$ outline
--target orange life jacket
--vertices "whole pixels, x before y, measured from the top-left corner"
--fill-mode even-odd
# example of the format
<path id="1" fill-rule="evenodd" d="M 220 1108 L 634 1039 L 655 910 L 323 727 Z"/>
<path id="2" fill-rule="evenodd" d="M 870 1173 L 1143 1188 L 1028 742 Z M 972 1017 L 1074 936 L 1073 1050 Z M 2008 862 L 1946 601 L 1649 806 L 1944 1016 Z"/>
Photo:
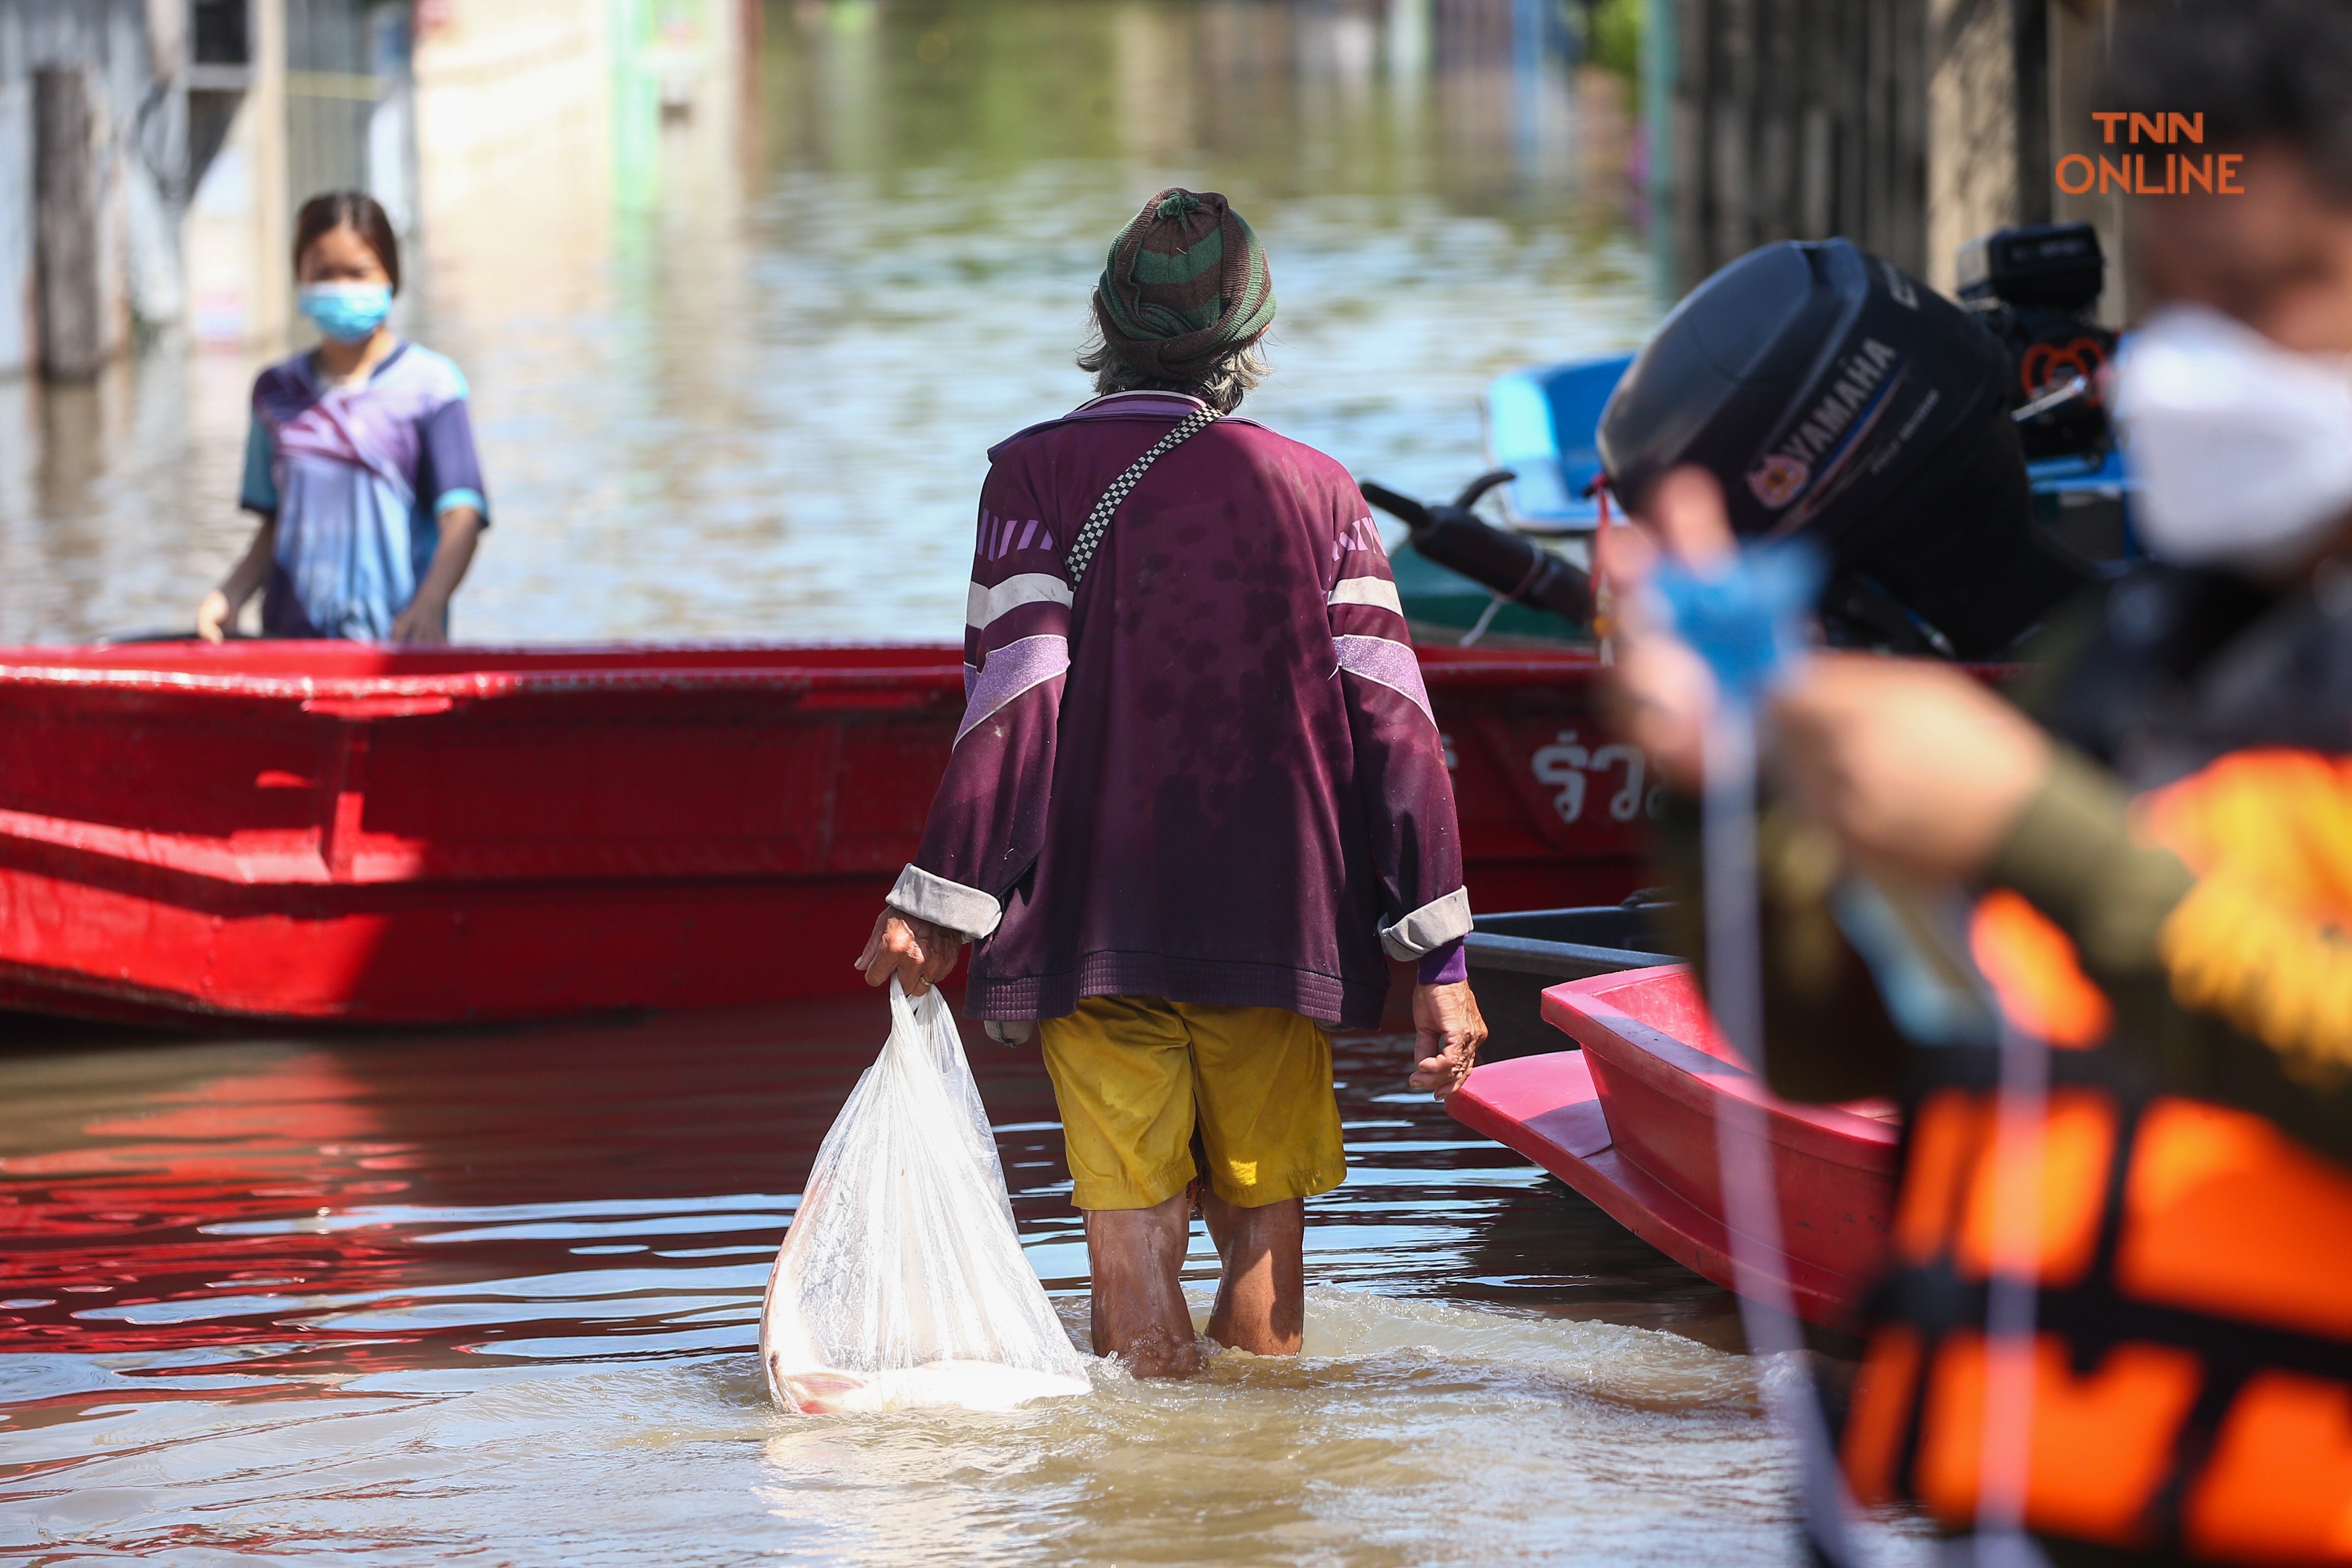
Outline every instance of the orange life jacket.
<path id="1" fill-rule="evenodd" d="M 2035 1259 L 2032 1342 L 2003 1342 L 2000 1351 L 2032 1401 L 1993 1436 L 1995 1456 L 2026 1446 L 2015 1477 L 2028 1530 L 2122 1548 L 2164 1549 L 2228 1564 L 2352 1564 L 2352 1171 L 2308 1149 L 2258 1114 L 2159 1091 L 2140 1056 L 2113 1039 L 2108 999 L 2084 973 L 2067 937 L 2014 894 L 1995 893 L 1978 907 L 1971 934 L 1978 960 L 2011 1019 L 2053 1043 L 2047 1110 L 2011 1163 L 1994 1159 L 1997 1064 L 1990 1049 L 1923 1051 L 1928 1078 L 1908 1121 L 1906 1173 L 1892 1235 L 1892 1267 L 1843 1441 L 1849 1475 L 1864 1500 L 1914 1500 L 1947 1526 L 1965 1530 L 1977 1519 L 1988 1446 L 1987 1294 L 1996 1260 Z M 2307 750 L 2236 752 L 2141 802 L 2141 824 L 2207 879 L 2228 879 L 2273 913 L 2352 931 L 2352 762 Z"/>

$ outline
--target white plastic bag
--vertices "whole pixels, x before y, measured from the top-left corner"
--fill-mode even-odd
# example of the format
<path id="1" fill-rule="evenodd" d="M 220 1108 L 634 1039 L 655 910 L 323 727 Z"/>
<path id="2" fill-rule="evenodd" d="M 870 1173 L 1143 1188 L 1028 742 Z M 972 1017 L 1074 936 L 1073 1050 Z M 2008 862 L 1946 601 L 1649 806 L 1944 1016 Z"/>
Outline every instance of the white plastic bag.
<path id="1" fill-rule="evenodd" d="M 935 987 L 910 1002 L 895 978 L 890 983 L 893 1030 L 877 1060 L 862 1076 L 819 1149 L 805 1190 L 772 1269 L 763 1307 L 760 1344 L 772 1394 L 780 1405 L 801 1413 L 877 1412 L 929 1405 L 1002 1411 L 1035 1399 L 1088 1393 L 1084 1358 L 1072 1344 L 1020 1247 L 992 1134 L 949 1009 Z"/>

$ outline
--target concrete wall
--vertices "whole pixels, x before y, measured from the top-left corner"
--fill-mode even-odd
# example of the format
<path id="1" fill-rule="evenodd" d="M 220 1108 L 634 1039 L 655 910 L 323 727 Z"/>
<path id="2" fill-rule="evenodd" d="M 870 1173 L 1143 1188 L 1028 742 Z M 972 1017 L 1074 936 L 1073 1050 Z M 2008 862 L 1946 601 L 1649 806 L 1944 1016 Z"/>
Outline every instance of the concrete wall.
<path id="1" fill-rule="evenodd" d="M 2097 227 L 2108 261 L 2108 288 L 2102 302 L 2102 318 L 2118 327 L 2130 321 L 2139 305 L 2124 223 L 2127 198 L 2120 194 L 2069 195 L 2055 188 L 2055 161 L 2073 152 L 2095 156 L 2101 150 L 2098 129 L 2090 113 L 2106 106 L 2094 100 L 2114 10 L 2113 0 L 2052 0 L 2050 6 L 2050 53 L 2051 132 L 2047 167 L 2039 176 L 2049 183 L 2053 218 L 2063 221 L 2090 221 Z"/>
<path id="2" fill-rule="evenodd" d="M 2016 221 L 2021 209 L 2020 123 L 2016 107 L 2020 89 L 2011 5 L 2000 0 L 1930 0 L 1928 31 L 1933 57 L 1929 79 L 1928 229 L 1925 279 L 1947 295 L 1956 291 L 1956 253 L 1968 240 Z"/>
<path id="3" fill-rule="evenodd" d="M 614 183 L 614 104 L 615 79 L 609 0 L 434 0 L 419 9 L 412 58 L 418 229 L 432 266 L 416 269 L 438 330 L 459 337 L 498 321 L 531 319 L 572 302 L 610 256 Z"/>
<path id="4" fill-rule="evenodd" d="M 36 269 L 34 71 L 52 66 L 76 66 L 90 71 L 99 113 L 92 150 L 95 184 L 100 194 L 97 281 L 110 326 L 110 347 L 122 347 L 133 323 L 165 325 L 184 314 L 184 284 L 176 216 L 184 200 L 179 174 L 185 166 L 186 117 L 181 39 L 169 26 L 151 27 L 151 0 L 7 0 L 0 5 L 0 375 L 21 374 L 35 367 L 40 349 Z"/>
<path id="5" fill-rule="evenodd" d="M 547 322 L 614 288 L 614 260 L 627 216 L 658 209 L 670 220 L 708 224 L 719 246 L 740 200 L 732 174 L 746 120 L 742 97 L 748 8 L 742 0 L 435 0 L 418 9 L 412 64 L 419 228 L 429 268 L 419 268 L 436 327 L 459 342 L 496 323 Z"/>
<path id="6" fill-rule="evenodd" d="M 2114 323 L 2128 319 L 2133 293 L 2120 195 L 2068 197 L 2053 186 L 2055 159 L 2090 147 L 2096 133 L 2089 116 L 2116 0 L 1647 0 L 1645 105 L 1654 148 L 1653 190 L 1673 290 L 1682 292 L 1746 249 L 1775 240 L 1842 235 L 1913 268 L 1941 290 L 1953 288 L 1957 249 L 1972 237 L 2011 224 L 2084 219 L 2097 224 L 2111 263 L 2104 314 Z"/>
<path id="7" fill-rule="evenodd" d="M 604 186 L 609 180 L 611 102 L 614 67 L 605 0 L 436 0 L 420 10 L 413 58 L 421 218 L 429 230 L 436 215 L 476 204 L 535 203 L 547 187 Z"/>
<path id="8" fill-rule="evenodd" d="M 2114 12 L 2114 0 L 1931 0 L 1931 35 L 1937 51 L 1931 81 L 1930 226 L 1929 281 L 1949 291 L 1957 247 L 1979 235 L 2010 224 L 2086 220 L 2097 226 L 2109 264 L 2101 317 L 2116 327 L 2130 320 L 2134 296 L 2122 194 L 2068 195 L 2055 185 L 2056 160 L 2071 153 L 2097 153 L 2098 129 L 2091 118 Z"/>
<path id="9" fill-rule="evenodd" d="M 1651 124 L 1667 145 L 1654 155 L 1672 286 L 1679 293 L 1754 247 L 1782 239 L 1843 236 L 1910 269 L 1924 270 L 1927 248 L 1928 0 L 1663 0 L 1651 8 L 1654 91 L 1663 89 L 1669 101 L 1656 107 Z"/>

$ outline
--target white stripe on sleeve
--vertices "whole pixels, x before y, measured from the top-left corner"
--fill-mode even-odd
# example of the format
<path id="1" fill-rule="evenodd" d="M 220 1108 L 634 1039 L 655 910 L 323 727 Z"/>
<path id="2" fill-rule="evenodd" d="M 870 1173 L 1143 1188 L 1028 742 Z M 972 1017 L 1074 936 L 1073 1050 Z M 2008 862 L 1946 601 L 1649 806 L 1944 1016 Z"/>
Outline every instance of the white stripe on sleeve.
<path id="1" fill-rule="evenodd" d="M 1403 612 L 1400 597 L 1394 583 L 1385 578 L 1366 575 L 1345 578 L 1338 583 L 1327 598 L 1329 605 L 1361 605 L 1384 608 L 1402 616 Z"/>
<path id="2" fill-rule="evenodd" d="M 967 626 L 981 630 L 1013 608 L 1031 603 L 1050 602 L 1068 605 L 1073 602 L 1073 591 L 1067 583 L 1052 574 L 1033 573 L 1015 575 L 990 588 L 975 583 L 969 586 L 967 605 Z"/>

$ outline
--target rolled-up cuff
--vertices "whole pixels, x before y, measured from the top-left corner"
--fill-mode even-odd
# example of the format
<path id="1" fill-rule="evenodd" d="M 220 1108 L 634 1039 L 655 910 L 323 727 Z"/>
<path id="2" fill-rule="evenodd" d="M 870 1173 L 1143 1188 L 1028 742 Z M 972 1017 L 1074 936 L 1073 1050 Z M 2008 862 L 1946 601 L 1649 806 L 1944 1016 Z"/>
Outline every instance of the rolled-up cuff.
<path id="1" fill-rule="evenodd" d="M 997 899 L 982 890 L 948 880 L 910 863 L 904 868 L 887 899 L 888 905 L 905 913 L 953 931 L 973 942 L 991 934 L 1003 918 Z"/>
<path id="2" fill-rule="evenodd" d="M 1467 978 L 1466 952 L 1463 939 L 1456 938 L 1420 956 L 1417 962 L 1416 983 L 1423 985 L 1447 984 L 1465 982 Z"/>
<path id="3" fill-rule="evenodd" d="M 1472 929 L 1472 917 L 1466 889 L 1458 889 L 1413 910 L 1379 931 L 1385 950 L 1394 959 L 1411 962 L 1451 941 L 1468 935 Z"/>

